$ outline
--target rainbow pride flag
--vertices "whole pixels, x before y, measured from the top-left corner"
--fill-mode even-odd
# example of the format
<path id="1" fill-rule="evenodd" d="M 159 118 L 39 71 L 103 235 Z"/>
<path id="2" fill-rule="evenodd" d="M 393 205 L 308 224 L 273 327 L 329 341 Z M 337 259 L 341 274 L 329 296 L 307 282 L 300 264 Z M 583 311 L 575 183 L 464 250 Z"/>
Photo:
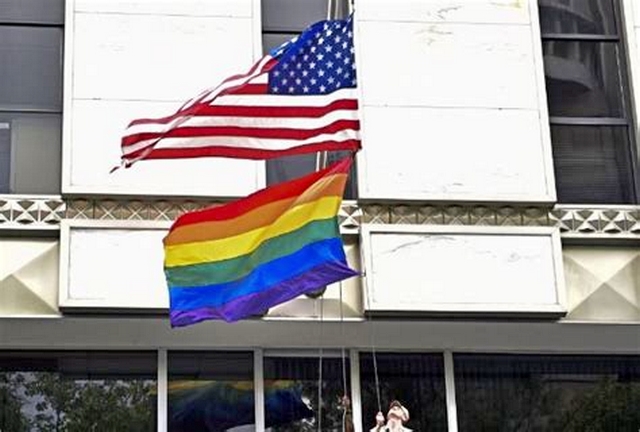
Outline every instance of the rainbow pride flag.
<path id="1" fill-rule="evenodd" d="M 297 179 L 263 189 L 245 198 L 223 205 L 183 214 L 174 223 L 164 240 L 165 252 L 165 272 L 170 294 L 170 318 L 172 326 L 184 326 L 210 319 L 221 319 L 230 322 L 263 312 L 273 306 L 357 274 L 347 264 L 337 218 L 352 159 L 348 157 L 327 168 Z"/>

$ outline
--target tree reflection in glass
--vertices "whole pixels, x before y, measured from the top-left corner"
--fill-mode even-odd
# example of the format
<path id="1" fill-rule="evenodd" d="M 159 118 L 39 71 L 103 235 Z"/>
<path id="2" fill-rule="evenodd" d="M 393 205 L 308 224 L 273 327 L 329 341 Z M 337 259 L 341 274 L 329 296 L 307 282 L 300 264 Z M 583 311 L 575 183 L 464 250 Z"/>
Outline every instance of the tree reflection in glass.
<path id="1" fill-rule="evenodd" d="M 349 386 L 348 379 L 349 375 L 348 360 L 344 362 L 339 358 L 322 358 L 322 387 L 319 396 L 318 387 L 320 362 L 318 358 L 304 357 L 268 357 L 264 359 L 265 393 L 265 424 L 268 432 L 314 432 L 318 430 L 318 404 L 320 396 L 322 409 L 321 431 L 337 432 L 342 431 L 343 417 L 344 413 L 341 402 L 344 391 L 343 376 L 347 377 L 347 390 Z"/>
<path id="2" fill-rule="evenodd" d="M 155 375 L 154 357 L 150 356 L 150 373 L 139 376 L 119 370 L 127 365 L 126 358 L 115 364 L 113 356 L 108 360 L 111 371 L 107 371 L 104 364 L 97 367 L 91 367 L 92 361 L 82 354 L 75 353 L 53 354 L 23 353 L 10 359 L 0 358 L 0 364 L 3 370 L 0 374 L 0 430 L 15 432 L 82 432 L 86 431 L 115 432 L 135 432 L 156 431 L 156 380 L 149 377 Z M 65 365 L 74 365 L 65 371 Z"/>
<path id="3" fill-rule="evenodd" d="M 472 431 L 525 432 L 637 432 L 640 428 L 640 357 L 497 355 L 459 355 L 455 357 L 456 388 L 459 428 L 461 432 Z"/>

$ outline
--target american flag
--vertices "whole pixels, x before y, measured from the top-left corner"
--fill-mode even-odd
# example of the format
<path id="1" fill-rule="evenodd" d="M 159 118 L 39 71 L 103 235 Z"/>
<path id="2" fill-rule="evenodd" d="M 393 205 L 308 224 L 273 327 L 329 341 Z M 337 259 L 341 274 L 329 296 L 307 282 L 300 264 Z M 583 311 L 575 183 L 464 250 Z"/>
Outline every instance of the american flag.
<path id="1" fill-rule="evenodd" d="M 229 77 L 216 87 L 205 91 L 187 102 L 171 116 L 153 119 L 136 119 L 129 124 L 122 139 L 122 162 L 126 167 L 142 159 L 188 158 L 214 156 L 251 159 L 266 159 L 283 156 L 323 151 L 342 150 L 357 151 L 360 147 L 360 140 L 352 18 L 344 20 L 326 20 L 312 25 L 297 37 L 275 49 L 261 59 L 246 73 Z"/>

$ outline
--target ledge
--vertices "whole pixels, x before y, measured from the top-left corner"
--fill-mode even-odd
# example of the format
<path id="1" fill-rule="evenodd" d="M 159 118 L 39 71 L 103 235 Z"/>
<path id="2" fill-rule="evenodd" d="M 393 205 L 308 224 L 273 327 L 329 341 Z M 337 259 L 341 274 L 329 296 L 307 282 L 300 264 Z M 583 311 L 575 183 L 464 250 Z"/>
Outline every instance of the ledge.
<path id="1" fill-rule="evenodd" d="M 363 223 L 386 224 L 501 226 L 558 226 L 564 239 L 640 239 L 640 206 L 613 205 L 609 206 L 583 205 L 558 205 L 551 209 L 541 206 L 441 204 L 434 205 L 396 204 L 367 204 L 359 206 L 356 201 L 344 201 L 339 215 L 342 231 L 347 234 L 356 234 Z M 221 204 L 216 201 L 154 200 L 78 198 L 64 199 L 59 196 L 39 196 L 0 195 L 0 230 L 50 231 L 58 230 L 61 219 L 100 220 L 134 220 L 171 221 L 180 214 L 208 205 Z"/>

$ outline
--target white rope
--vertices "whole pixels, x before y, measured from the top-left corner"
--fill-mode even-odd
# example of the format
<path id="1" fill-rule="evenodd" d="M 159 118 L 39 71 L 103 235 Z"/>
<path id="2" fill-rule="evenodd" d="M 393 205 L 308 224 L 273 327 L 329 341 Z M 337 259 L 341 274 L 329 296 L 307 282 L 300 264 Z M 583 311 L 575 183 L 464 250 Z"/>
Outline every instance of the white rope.
<path id="1" fill-rule="evenodd" d="M 322 394 L 323 372 L 323 346 L 322 348 L 323 340 L 323 315 L 324 293 L 318 298 L 320 305 L 320 312 L 319 316 L 320 320 L 319 333 L 319 365 L 318 388 L 318 415 L 317 413 L 318 421 L 317 420 L 318 427 L 318 432 L 322 432 Z"/>
<path id="2" fill-rule="evenodd" d="M 339 300 L 340 322 L 341 344 L 342 377 L 343 391 L 342 406 L 343 410 L 342 427 L 342 431 L 346 432 L 346 419 L 348 407 L 345 401 L 345 398 L 348 398 L 347 379 L 345 351 L 344 322 L 343 299 L 343 284 L 344 283 L 340 282 L 339 289 L 339 293 L 340 297 Z"/>
<path id="3" fill-rule="evenodd" d="M 378 412 L 382 412 L 382 408 L 381 399 L 379 378 L 377 361 L 377 357 L 375 343 L 375 327 L 373 317 L 372 315 L 369 315 L 370 327 L 371 327 L 370 336 L 370 345 L 372 353 L 372 358 L 374 371 L 374 375 L 376 395 L 378 410 Z M 366 281 L 366 267 L 363 272 L 363 276 L 362 281 L 366 287 L 366 299 L 365 301 L 367 310 L 371 310 L 370 301 L 371 296 L 369 284 Z M 362 260 L 360 261 L 363 263 L 366 261 Z"/>

